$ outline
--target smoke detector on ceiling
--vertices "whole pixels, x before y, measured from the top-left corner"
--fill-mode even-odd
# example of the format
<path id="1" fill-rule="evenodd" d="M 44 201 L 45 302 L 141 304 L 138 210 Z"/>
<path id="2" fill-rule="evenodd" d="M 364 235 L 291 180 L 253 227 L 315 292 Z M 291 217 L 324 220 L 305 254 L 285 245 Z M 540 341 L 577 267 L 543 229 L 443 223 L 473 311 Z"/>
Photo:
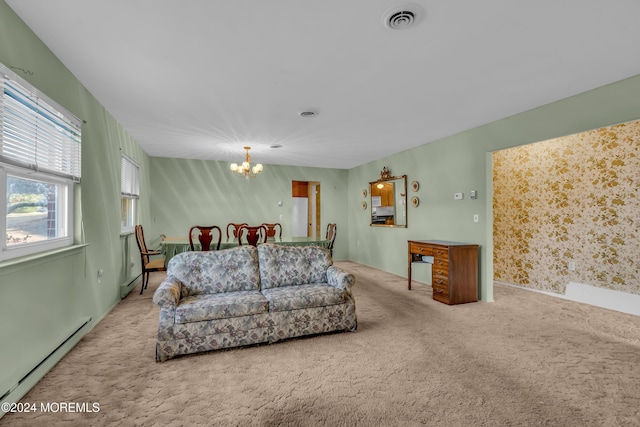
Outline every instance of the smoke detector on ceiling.
<path id="1" fill-rule="evenodd" d="M 382 21 L 385 26 L 390 29 L 398 30 L 410 28 L 419 22 L 424 17 L 424 11 L 420 5 L 413 3 L 409 3 L 404 5 L 393 7 L 385 12 L 382 17 Z"/>

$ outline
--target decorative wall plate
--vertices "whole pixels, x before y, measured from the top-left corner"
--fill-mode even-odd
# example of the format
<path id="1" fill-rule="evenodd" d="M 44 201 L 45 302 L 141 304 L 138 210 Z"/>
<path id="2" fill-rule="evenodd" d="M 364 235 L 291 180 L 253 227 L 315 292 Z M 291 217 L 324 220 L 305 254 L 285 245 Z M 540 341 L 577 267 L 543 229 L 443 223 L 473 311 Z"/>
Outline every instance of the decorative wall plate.
<path id="1" fill-rule="evenodd" d="M 411 188 L 413 192 L 417 192 L 419 188 L 419 182 L 417 181 L 412 181 L 411 184 Z"/>
<path id="2" fill-rule="evenodd" d="M 419 198 L 415 196 L 414 195 L 411 199 L 411 204 L 413 207 L 417 207 L 419 204 Z"/>
<path id="3" fill-rule="evenodd" d="M 367 196 L 367 189 L 362 188 L 364 189 L 361 190 L 361 194 L 363 198 Z"/>
<path id="4" fill-rule="evenodd" d="M 366 201 L 362 201 L 362 202 L 361 206 L 364 211 L 367 207 L 367 203 Z"/>

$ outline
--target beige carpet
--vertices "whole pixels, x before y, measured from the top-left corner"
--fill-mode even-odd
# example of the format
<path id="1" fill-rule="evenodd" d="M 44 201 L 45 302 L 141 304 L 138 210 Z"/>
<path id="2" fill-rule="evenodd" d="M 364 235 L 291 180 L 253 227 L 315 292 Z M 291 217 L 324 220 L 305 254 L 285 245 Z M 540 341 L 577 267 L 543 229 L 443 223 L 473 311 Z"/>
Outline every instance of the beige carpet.
<path id="1" fill-rule="evenodd" d="M 405 279 L 350 262 L 338 262 L 340 266 L 356 274 L 355 292 L 359 325 L 356 333 L 339 333 L 239 349 L 183 357 L 159 364 L 153 361 L 158 309 L 151 302 L 152 294 L 162 276 L 158 272 L 142 297 L 136 290 L 126 298 L 23 398 L 22 402 L 99 402 L 99 413 L 51 414 L 8 414 L 0 420 L 0 426 L 114 425 L 315 426 L 403 426 L 408 425 L 451 426 L 483 425 L 492 426 L 640 426 L 640 318 L 509 287 L 495 286 L 495 303 L 474 303 L 450 307 L 432 300 L 429 287 L 417 284 L 408 292 Z"/>

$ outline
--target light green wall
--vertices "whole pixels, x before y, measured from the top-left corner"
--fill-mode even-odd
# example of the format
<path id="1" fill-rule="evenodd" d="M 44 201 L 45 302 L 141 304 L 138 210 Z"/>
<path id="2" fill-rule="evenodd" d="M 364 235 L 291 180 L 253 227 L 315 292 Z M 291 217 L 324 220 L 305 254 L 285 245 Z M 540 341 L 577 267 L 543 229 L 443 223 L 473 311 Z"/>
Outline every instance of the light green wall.
<path id="1" fill-rule="evenodd" d="M 170 236 L 187 236 L 189 228 L 194 225 L 219 225 L 225 234 L 226 224 L 244 222 L 257 225 L 266 222 L 280 222 L 283 226 L 283 236 L 291 235 L 292 213 L 292 181 L 318 181 L 321 185 L 321 235 L 325 235 L 327 223 L 336 223 L 338 229 L 334 252 L 335 260 L 348 258 L 347 241 L 347 213 L 346 206 L 347 170 L 270 165 L 265 165 L 264 170 L 257 178 L 245 179 L 231 173 L 228 162 L 159 158 L 151 158 L 151 185 L 152 199 L 151 206 L 150 239 L 158 239 L 159 234 Z M 279 201 L 283 202 L 282 208 L 277 205 Z"/>
<path id="2" fill-rule="evenodd" d="M 467 242 L 480 244 L 480 293 L 483 300 L 492 301 L 492 249 L 491 162 L 488 152 L 539 141 L 640 118 L 640 75 L 612 84 L 440 140 L 349 170 L 348 199 L 348 231 L 349 259 L 407 277 L 407 239 L 435 239 Z M 408 174 L 408 181 L 419 180 L 420 188 L 416 194 L 409 191 L 409 196 L 417 195 L 421 201 L 418 208 L 409 208 L 407 229 L 369 227 L 368 212 L 360 209 L 360 190 L 379 177 L 383 166 L 390 168 L 393 175 Z M 413 269 L 414 279 L 430 284 L 429 267 L 417 264 Z M 479 197 L 476 201 L 469 198 L 469 190 L 478 190 Z M 465 200 L 455 201 L 453 195 L 457 192 L 464 192 Z M 473 223 L 474 213 L 480 214 L 480 223 Z"/>
<path id="3" fill-rule="evenodd" d="M 484 247 L 485 231 L 482 223 L 472 223 L 473 214 L 478 213 L 484 220 L 484 205 L 486 198 L 484 187 L 484 154 L 475 152 L 470 141 L 462 140 L 454 144 L 434 143 L 349 170 L 349 195 L 351 199 L 349 217 L 349 253 L 350 259 L 407 277 L 407 239 L 438 239 L 480 244 Z M 384 165 L 396 176 L 407 174 L 409 188 L 412 181 L 418 181 L 420 185 L 418 192 L 408 191 L 408 199 L 416 195 L 420 200 L 419 207 L 407 207 L 408 228 L 369 227 L 369 210 L 361 210 L 360 205 L 362 188 L 368 188 L 368 182 L 377 180 Z M 414 280 L 430 283 L 429 267 L 422 265 L 413 265 Z M 477 190 L 480 196 L 475 201 L 469 198 L 469 190 Z M 454 201 L 454 192 L 462 192 L 466 195 L 462 201 Z"/>
<path id="4" fill-rule="evenodd" d="M 113 118 L 24 24 L 4 2 L 0 0 L 0 62 L 9 67 L 17 67 L 31 72 L 27 75 L 16 69 L 14 71 L 85 122 L 82 129 L 82 181 L 76 193 L 76 242 L 89 244 L 84 248 L 21 262 L 15 260 L 0 263 L 0 340 L 2 348 L 0 352 L 0 397 L 53 350 L 82 319 L 92 318 L 92 322 L 82 331 L 87 331 L 105 315 L 120 300 L 120 286 L 140 271 L 138 253 L 134 239 L 120 237 L 120 162 L 121 150 L 141 163 L 141 221 L 149 221 L 149 180 L 146 171 L 149 158 Z M 41 368 L 36 375 L 14 391 L 9 398 L 17 399 L 45 372 Z M 134 257 L 137 267 L 131 270 L 125 255 Z M 99 285 L 97 277 L 98 269 L 104 269 L 104 277 Z"/>

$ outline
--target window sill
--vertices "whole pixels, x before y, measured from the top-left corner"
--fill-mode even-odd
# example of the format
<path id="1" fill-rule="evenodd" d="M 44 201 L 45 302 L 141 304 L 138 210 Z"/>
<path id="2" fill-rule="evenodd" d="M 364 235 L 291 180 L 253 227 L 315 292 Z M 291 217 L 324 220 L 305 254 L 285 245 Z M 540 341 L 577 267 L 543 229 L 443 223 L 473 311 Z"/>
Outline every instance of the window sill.
<path id="1" fill-rule="evenodd" d="M 80 253 L 89 244 L 77 244 L 51 250 L 2 261 L 0 261 L 0 276 L 13 273 L 27 268 L 31 268 L 37 265 L 47 263 Z"/>

